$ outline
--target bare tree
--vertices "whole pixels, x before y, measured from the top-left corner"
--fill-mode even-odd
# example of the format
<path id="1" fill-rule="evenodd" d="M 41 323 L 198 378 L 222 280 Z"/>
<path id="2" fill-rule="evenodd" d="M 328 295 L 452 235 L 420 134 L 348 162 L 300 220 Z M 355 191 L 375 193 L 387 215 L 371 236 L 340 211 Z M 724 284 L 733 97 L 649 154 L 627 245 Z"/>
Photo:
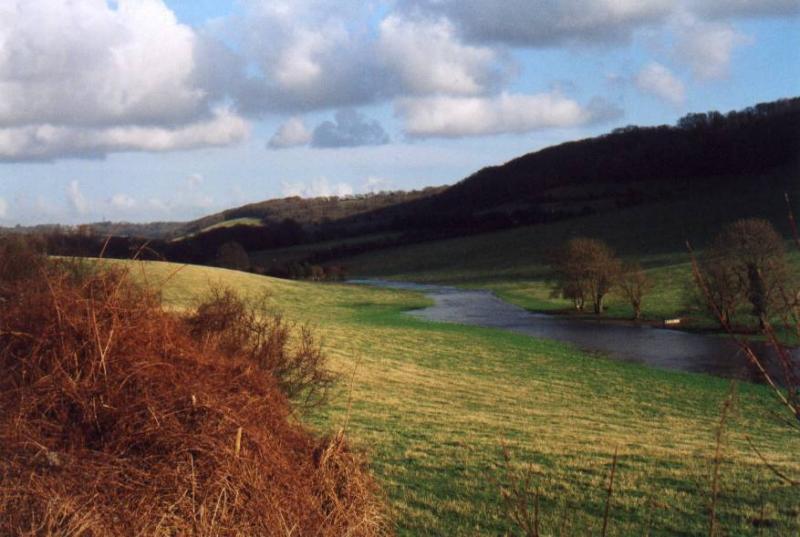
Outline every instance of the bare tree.
<path id="1" fill-rule="evenodd" d="M 730 288 L 723 291 L 727 299 L 732 302 L 731 295 L 738 294 L 741 300 L 750 303 L 752 315 L 758 320 L 759 326 L 762 330 L 769 321 L 769 317 L 779 309 L 783 302 L 783 291 L 786 287 L 788 273 L 783 240 L 768 221 L 760 219 L 742 219 L 726 226 L 714 241 L 708 253 L 708 264 L 716 274 L 708 283 Z M 714 289 L 712 284 L 712 292 L 723 293 L 722 289 Z"/>
<path id="2" fill-rule="evenodd" d="M 618 283 L 619 293 L 628 300 L 632 307 L 634 314 L 634 319 L 639 321 L 641 315 L 643 297 L 651 289 L 651 283 L 642 267 L 637 263 L 623 264 L 621 276 Z"/>
<path id="3" fill-rule="evenodd" d="M 618 281 L 621 270 L 621 262 L 616 258 L 612 249 L 601 240 L 585 238 L 575 238 L 570 240 L 556 257 L 553 267 L 556 278 L 556 289 L 566 298 L 571 298 L 574 302 L 577 309 L 581 310 L 585 301 L 591 301 L 594 312 L 598 314 L 603 312 L 605 298 L 612 288 Z"/>
<path id="4" fill-rule="evenodd" d="M 738 271 L 737 278 L 745 290 L 747 299 L 753 307 L 753 314 L 758 317 L 761 329 L 774 355 L 770 360 L 766 353 L 760 351 L 744 336 L 736 332 L 716 300 L 708 273 L 692 252 L 692 262 L 694 278 L 710 309 L 750 363 L 758 370 L 763 380 L 772 390 L 778 401 L 788 412 L 791 419 L 780 417 L 779 421 L 795 433 L 800 433 L 800 361 L 794 356 L 790 346 L 769 320 L 770 306 L 783 300 L 783 305 L 774 317 L 776 326 L 782 327 L 788 333 L 794 332 L 800 335 L 800 310 L 798 306 L 800 295 L 796 280 L 789 279 L 783 248 L 783 241 L 767 221 L 750 219 L 737 222 L 727 227 L 715 242 L 714 249 L 723 254 L 728 254 L 733 270 Z M 770 470 L 784 482 L 795 487 L 800 487 L 800 479 L 789 475 L 766 459 L 757 446 L 758 438 L 752 439 L 748 435 L 747 439 L 755 452 Z M 786 199 L 789 210 L 789 220 L 796 246 L 800 249 L 800 236 L 787 195 Z M 729 246 L 721 243 L 725 240 L 733 241 Z M 778 367 L 769 368 L 770 362 Z"/>
<path id="5" fill-rule="evenodd" d="M 698 261 L 698 269 L 702 272 L 705 288 L 701 289 L 695 281 L 689 293 L 689 302 L 692 307 L 699 307 L 706 310 L 709 315 L 717 320 L 722 328 L 731 324 L 737 311 L 742 305 L 744 301 L 736 275 L 730 266 L 723 258 L 706 256 L 702 261 Z"/>

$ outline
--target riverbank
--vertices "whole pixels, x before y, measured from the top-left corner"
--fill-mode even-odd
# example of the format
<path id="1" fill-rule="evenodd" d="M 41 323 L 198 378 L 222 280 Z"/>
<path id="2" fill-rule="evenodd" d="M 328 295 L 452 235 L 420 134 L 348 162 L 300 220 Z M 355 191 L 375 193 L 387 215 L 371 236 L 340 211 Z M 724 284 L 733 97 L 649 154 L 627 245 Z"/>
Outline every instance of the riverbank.
<path id="1" fill-rule="evenodd" d="M 494 293 L 499 297 L 532 313 L 543 313 L 573 320 L 626 325 L 647 326 L 710 336 L 730 337 L 729 333 L 722 329 L 717 322 L 698 308 L 689 305 L 690 301 L 687 297 L 691 290 L 691 266 L 675 266 L 648 270 L 649 275 L 654 281 L 654 288 L 645 296 L 641 318 L 634 321 L 632 307 L 613 293 L 607 302 L 608 308 L 601 314 L 575 311 L 570 302 L 551 296 L 551 286 L 543 280 L 523 281 L 471 283 L 464 285 L 465 289 L 483 288 Z M 733 324 L 734 333 L 752 341 L 765 341 L 765 337 L 753 319 L 744 311 Z M 780 321 L 776 320 L 775 331 L 783 343 L 793 347 L 800 346 L 800 339 L 794 330 L 786 329 Z M 800 256 L 790 256 L 796 266 L 800 269 Z M 669 272 L 671 277 L 668 282 L 660 272 Z"/>
<path id="2" fill-rule="evenodd" d="M 532 313 L 541 313 L 562 316 L 566 319 L 590 320 L 605 323 L 631 323 L 644 326 L 663 327 L 665 319 L 681 319 L 680 324 L 667 326 L 671 329 L 704 335 L 729 336 L 691 297 L 694 292 L 691 263 L 686 253 L 652 255 L 626 259 L 640 261 L 652 286 L 644 296 L 641 321 L 632 321 L 634 315 L 632 307 L 624 298 L 613 292 L 606 299 L 606 312 L 600 315 L 584 312 L 575 312 L 572 303 L 553 293 L 553 285 L 549 278 L 549 268 L 542 264 L 519 264 L 512 270 L 508 268 L 489 271 L 482 268 L 471 268 L 469 264 L 461 265 L 459 269 L 425 268 L 407 266 L 400 260 L 395 264 L 395 255 L 388 255 L 384 258 L 362 257 L 353 260 L 355 264 L 352 271 L 357 278 L 384 278 L 392 281 L 451 286 L 471 290 L 487 290 L 506 301 L 521 307 Z M 737 333 L 756 341 L 764 340 L 750 315 L 743 309 L 736 322 Z M 789 346 L 800 345 L 797 334 L 776 325 L 779 335 Z M 788 258 L 795 272 L 800 272 L 800 253 L 791 250 Z M 398 271 L 386 273 L 383 268 L 393 267 Z M 418 250 L 406 252 L 410 255 L 420 255 Z M 463 253 L 452 256 L 458 260 Z M 470 244 L 470 253 L 474 247 Z"/>
<path id="3" fill-rule="evenodd" d="M 433 302 L 430 306 L 408 312 L 411 316 L 430 321 L 443 322 L 496 329 L 573 344 L 585 352 L 601 354 L 612 359 L 645 364 L 657 368 L 709 374 L 721 377 L 760 383 L 764 381 L 763 375 L 743 356 L 737 343 L 729 338 L 674 330 L 658 330 L 664 326 L 626 320 L 600 319 L 595 316 L 568 316 L 528 311 L 503 300 L 490 291 L 385 280 L 356 280 L 351 283 L 376 287 L 420 292 Z M 773 348 L 753 341 L 753 348 L 764 358 L 770 372 L 776 380 L 782 378 Z"/>

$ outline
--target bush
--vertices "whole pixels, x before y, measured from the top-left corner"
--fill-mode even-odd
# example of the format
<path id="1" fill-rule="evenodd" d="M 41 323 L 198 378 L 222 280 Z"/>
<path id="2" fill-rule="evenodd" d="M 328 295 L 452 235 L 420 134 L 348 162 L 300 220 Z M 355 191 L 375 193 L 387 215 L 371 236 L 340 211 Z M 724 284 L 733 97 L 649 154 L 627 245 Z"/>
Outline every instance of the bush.
<path id="1" fill-rule="evenodd" d="M 0 282 L 11 282 L 30 277 L 31 273 L 37 271 L 45 260 L 43 241 L 30 237 L 25 237 L 21 235 L 15 234 L 11 235 L 0 235 Z"/>
<path id="2" fill-rule="evenodd" d="M 319 406 L 325 402 L 328 391 L 336 378 L 327 367 L 327 359 L 310 326 L 290 323 L 280 314 L 269 311 L 266 297 L 249 304 L 230 288 L 214 287 L 207 296 L 186 319 L 190 332 L 200 341 L 204 348 L 211 348 L 230 356 L 243 356 L 273 376 L 286 396 L 303 409 Z"/>
<path id="3" fill-rule="evenodd" d="M 122 270 L 68 271 L 61 265 L 44 264 L 23 279 L 18 271 L 6 271 L 0 290 L 0 420 L 0 535 L 287 535 L 379 535 L 387 530 L 376 488 L 360 456 L 350 451 L 341 435 L 319 440 L 290 418 L 291 406 L 268 369 L 254 366 L 251 357 L 205 345 L 188 329 L 186 321 L 163 310 L 156 293 L 133 284 Z"/>

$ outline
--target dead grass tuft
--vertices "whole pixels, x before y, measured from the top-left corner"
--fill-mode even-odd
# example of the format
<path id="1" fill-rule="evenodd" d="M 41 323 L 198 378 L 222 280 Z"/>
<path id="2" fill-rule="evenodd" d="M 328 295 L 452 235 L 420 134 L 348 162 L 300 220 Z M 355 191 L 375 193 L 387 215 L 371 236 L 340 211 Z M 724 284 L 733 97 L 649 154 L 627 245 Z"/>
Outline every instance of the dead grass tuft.
<path id="1" fill-rule="evenodd" d="M 183 319 L 164 311 L 156 293 L 131 283 L 125 272 L 117 270 L 85 271 L 29 259 L 29 277 L 0 280 L 0 479 L 0 535 L 100 536 L 105 535 L 268 535 L 371 536 L 389 532 L 376 488 L 361 456 L 350 449 L 341 434 L 320 441 L 288 418 L 291 407 L 274 376 L 247 357 L 197 339 Z"/>

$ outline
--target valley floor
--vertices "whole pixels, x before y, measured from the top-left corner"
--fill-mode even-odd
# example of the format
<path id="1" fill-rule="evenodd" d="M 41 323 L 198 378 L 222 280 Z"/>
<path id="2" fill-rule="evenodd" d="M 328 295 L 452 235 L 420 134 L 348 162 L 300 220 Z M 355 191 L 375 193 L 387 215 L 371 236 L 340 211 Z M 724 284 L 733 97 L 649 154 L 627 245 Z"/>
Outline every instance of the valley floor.
<path id="1" fill-rule="evenodd" d="M 710 376 L 667 372 L 586 355 L 567 345 L 487 329 L 423 322 L 404 315 L 403 311 L 426 306 L 426 300 L 416 293 L 342 285 L 292 282 L 219 269 L 148 263 L 133 265 L 133 272 L 162 288 L 165 301 L 174 308 L 189 308 L 212 284 L 223 283 L 252 298 L 267 293 L 270 304 L 294 320 L 311 323 L 323 337 L 324 346 L 342 376 L 332 402 L 324 413 L 305 418 L 321 431 L 346 427 L 351 440 L 367 451 L 392 507 L 399 535 L 497 535 L 511 530 L 500 508 L 502 446 L 508 446 L 515 467 L 533 469 L 533 487 L 540 492 L 543 527 L 556 528 L 565 512 L 574 534 L 597 533 L 602 522 L 607 478 L 615 449 L 619 454 L 610 519 L 611 535 L 643 535 L 649 526 L 651 535 L 707 535 L 715 434 L 730 383 Z M 766 523 L 770 532 L 796 535 L 800 526 L 800 493 L 779 480 L 748 445 L 748 436 L 776 469 L 800 477 L 800 438 L 775 419 L 773 411 L 780 412 L 768 390 L 759 386 L 741 383 L 722 446 L 718 516 L 726 535 L 756 535 Z M 509 298 L 534 296 L 523 282 L 496 286 L 498 293 Z"/>

